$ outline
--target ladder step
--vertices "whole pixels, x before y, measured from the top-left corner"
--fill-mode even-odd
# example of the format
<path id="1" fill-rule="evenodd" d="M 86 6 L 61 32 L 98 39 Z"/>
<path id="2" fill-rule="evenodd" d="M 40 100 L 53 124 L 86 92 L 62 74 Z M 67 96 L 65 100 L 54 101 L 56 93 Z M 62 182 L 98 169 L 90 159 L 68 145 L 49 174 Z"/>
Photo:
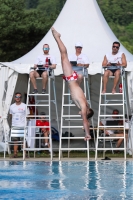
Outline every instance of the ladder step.
<path id="1" fill-rule="evenodd" d="M 111 105 L 115 106 L 113 105 L 118 106 L 124 106 L 124 104 L 100 104 L 100 106 L 113 106 Z"/>
<path id="2" fill-rule="evenodd" d="M 34 151 L 45 150 L 49 150 L 51 148 L 24 148 L 24 150 L 30 151 Z"/>
<path id="3" fill-rule="evenodd" d="M 35 118 L 42 117 L 42 115 L 28 115 L 25 117 L 34 117 Z M 49 118 L 49 115 L 45 115 L 45 118 Z"/>
<path id="4" fill-rule="evenodd" d="M 66 151 L 71 150 L 88 150 L 88 148 L 60 148 L 60 150 L 68 150 Z"/>
<path id="5" fill-rule="evenodd" d="M 63 107 L 64 107 L 67 106 L 65 107 L 70 106 L 77 106 L 74 104 L 64 104 Z"/>
<path id="6" fill-rule="evenodd" d="M 104 150 L 102 151 L 107 150 L 125 150 L 125 148 L 113 148 L 109 147 L 111 148 L 97 148 L 97 150 Z"/>
<path id="7" fill-rule="evenodd" d="M 114 116 L 117 117 L 115 116 L 120 117 L 124 117 L 124 115 L 115 115 L 111 114 L 113 115 L 99 115 L 99 117 L 110 117 Z M 122 120 L 122 119 L 121 118 L 121 120 Z"/>
<path id="8" fill-rule="evenodd" d="M 123 95 L 123 93 L 113 93 L 115 94 L 109 93 L 103 93 L 105 94 L 101 93 L 101 95 Z"/>
<path id="9" fill-rule="evenodd" d="M 45 106 L 49 106 L 49 104 L 41 104 L 43 105 L 37 104 L 27 104 L 27 106 L 33 106 L 40 107 Z"/>
<path id="10" fill-rule="evenodd" d="M 86 137 L 77 137 L 73 136 L 75 137 L 62 137 L 59 139 L 84 139 Z"/>
<path id="11" fill-rule="evenodd" d="M 46 127 L 50 128 L 50 126 L 37 126 L 33 125 L 35 126 L 26 126 L 24 127 L 36 128 L 48 128 Z"/>
<path id="12" fill-rule="evenodd" d="M 83 128 L 83 126 L 62 126 L 62 128 Z"/>
<path id="13" fill-rule="evenodd" d="M 64 115 L 61 117 L 81 117 L 81 115 Z"/>
<path id="14" fill-rule="evenodd" d="M 28 94 L 28 96 L 49 96 L 49 94 L 47 93 L 45 94 Z"/>
<path id="15" fill-rule="evenodd" d="M 77 120 L 81 121 L 83 119 L 79 119 L 75 118 L 77 119 L 65 119 L 65 121 L 77 121 L 75 120 L 79 121 Z"/>
<path id="16" fill-rule="evenodd" d="M 27 139 L 29 138 L 32 139 L 49 139 L 49 137 L 38 137 L 34 136 L 36 137 L 29 136 L 24 137 Z"/>
<path id="17" fill-rule="evenodd" d="M 124 137 L 113 137 L 109 136 L 107 137 L 98 137 L 98 139 L 109 139 L 107 140 L 114 139 L 122 139 L 123 138 L 124 140 Z"/>
<path id="18" fill-rule="evenodd" d="M 124 128 L 124 124 L 123 126 L 117 126 L 119 125 L 115 126 L 109 126 L 105 125 L 103 126 L 99 126 L 99 127 L 104 129 L 105 128 Z"/>

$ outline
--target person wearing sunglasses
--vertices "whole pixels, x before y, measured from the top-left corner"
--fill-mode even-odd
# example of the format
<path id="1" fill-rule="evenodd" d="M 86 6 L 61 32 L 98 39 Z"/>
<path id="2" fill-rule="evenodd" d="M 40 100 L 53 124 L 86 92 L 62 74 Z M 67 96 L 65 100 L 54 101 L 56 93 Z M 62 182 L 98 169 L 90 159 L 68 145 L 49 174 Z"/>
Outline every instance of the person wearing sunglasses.
<path id="1" fill-rule="evenodd" d="M 113 87 L 112 90 L 112 94 L 116 93 L 116 87 L 119 81 L 120 76 L 121 72 L 121 67 L 126 67 L 127 65 L 126 57 L 124 53 L 120 51 L 119 52 L 120 44 L 120 43 L 116 41 L 117 42 L 113 42 L 112 48 L 112 52 L 108 53 L 104 56 L 104 61 L 103 59 L 102 66 L 103 68 L 107 68 L 107 70 L 105 70 L 103 77 L 103 90 L 102 92 L 103 94 L 106 93 L 106 88 L 109 76 L 115 76 L 114 81 Z"/>
<path id="2" fill-rule="evenodd" d="M 81 42 L 77 42 L 75 45 L 75 54 L 69 55 L 68 58 L 69 56 L 69 60 L 72 65 L 74 70 L 77 72 L 78 76 L 78 81 L 79 85 L 80 85 L 83 79 L 83 72 L 82 67 L 87 68 L 89 67 L 89 61 L 88 57 L 84 54 L 82 53 L 83 45 Z M 75 65 L 81 67 L 81 69 L 75 67 Z"/>
<path id="3" fill-rule="evenodd" d="M 20 92 L 16 92 L 15 95 L 15 99 L 14 97 L 15 103 L 11 105 L 9 111 L 10 117 L 12 120 L 11 125 L 13 129 L 19 129 L 17 130 L 22 129 L 20 130 L 24 129 L 25 124 L 26 112 L 26 104 L 22 103 L 22 94 Z M 14 156 L 12 157 L 17 158 L 18 146 L 17 141 L 23 140 L 23 138 L 16 137 L 12 137 L 12 140 L 16 142 L 16 144 L 14 146 Z M 29 110 L 27 110 L 28 113 L 26 114 L 29 114 Z"/>
<path id="4" fill-rule="evenodd" d="M 70 62 L 68 58 L 67 51 L 67 50 L 63 43 L 61 39 L 60 38 L 61 36 L 52 26 L 51 30 L 54 38 L 57 43 L 58 46 L 60 51 L 61 56 L 62 68 L 64 74 L 63 78 L 68 82 L 68 87 L 69 85 L 70 92 L 72 99 L 76 106 L 80 109 L 79 113 L 81 116 L 83 120 L 83 124 L 85 131 L 85 136 L 84 140 L 86 141 L 91 139 L 90 130 L 89 126 L 88 119 L 92 117 L 94 113 L 92 109 L 90 108 L 88 103 L 86 99 L 82 89 L 81 89 L 77 80 L 78 80 L 78 76 L 76 72 L 76 71 L 73 70 Z"/>
<path id="5" fill-rule="evenodd" d="M 46 88 L 48 80 L 48 73 L 47 69 L 49 68 L 51 69 L 55 69 L 56 67 L 56 62 L 55 57 L 50 54 L 49 53 L 50 48 L 48 44 L 44 44 L 43 47 L 43 54 L 38 56 L 34 64 L 34 66 L 35 70 L 33 70 L 30 72 L 30 76 L 31 82 L 33 86 L 34 89 L 32 93 L 35 94 L 39 93 L 38 92 L 36 81 L 36 78 L 41 77 L 42 77 L 42 94 L 45 94 L 46 92 Z"/>

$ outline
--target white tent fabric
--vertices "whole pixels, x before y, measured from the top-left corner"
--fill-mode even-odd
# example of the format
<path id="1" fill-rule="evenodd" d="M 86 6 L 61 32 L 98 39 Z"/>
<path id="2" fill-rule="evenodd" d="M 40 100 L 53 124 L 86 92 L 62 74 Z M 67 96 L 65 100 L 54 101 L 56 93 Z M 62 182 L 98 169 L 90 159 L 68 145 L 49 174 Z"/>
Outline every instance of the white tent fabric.
<path id="1" fill-rule="evenodd" d="M 129 101 L 131 109 L 132 113 L 133 111 L 133 71 L 129 73 L 128 73 L 127 77 L 128 83 L 128 94 L 130 102 Z"/>
<path id="2" fill-rule="evenodd" d="M 76 42 L 80 40 L 83 44 L 83 53 L 87 54 L 91 63 L 87 73 L 94 75 L 93 74 L 101 73 L 101 65 L 103 58 L 106 53 L 111 51 L 112 43 L 118 40 L 108 25 L 105 19 L 102 14 L 100 9 L 96 1 L 97 0 L 67 0 L 65 5 L 53 26 L 61 33 L 62 39 L 66 46 L 69 54 L 74 53 L 75 49 L 74 48 Z M 62 70 L 61 66 L 60 55 L 57 45 L 50 31 L 49 31 L 43 39 L 28 53 L 22 57 L 10 63 L 4 63 L 9 66 L 15 70 L 20 73 L 28 73 L 30 66 L 33 66 L 35 59 L 38 55 L 42 54 L 42 48 L 43 44 L 47 43 L 51 46 L 50 53 L 56 57 L 58 65 L 55 71 L 55 75 L 62 74 Z M 121 45 L 120 51 L 125 52 L 128 63 L 127 71 L 132 71 L 133 61 L 133 55 L 130 53 Z"/>
<path id="3" fill-rule="evenodd" d="M 7 141 L 8 138 L 9 132 L 9 127 L 7 119 L 9 109 L 12 99 L 14 91 L 15 88 L 18 75 L 18 73 L 12 69 L 11 69 L 8 67 L 2 67 L 1 65 L 0 70 L 0 80 L 1 84 L 0 101 L 0 134 L 0 151 L 3 151 L 5 147 L 4 144 L 6 144 L 2 142 L 5 135 Z"/>

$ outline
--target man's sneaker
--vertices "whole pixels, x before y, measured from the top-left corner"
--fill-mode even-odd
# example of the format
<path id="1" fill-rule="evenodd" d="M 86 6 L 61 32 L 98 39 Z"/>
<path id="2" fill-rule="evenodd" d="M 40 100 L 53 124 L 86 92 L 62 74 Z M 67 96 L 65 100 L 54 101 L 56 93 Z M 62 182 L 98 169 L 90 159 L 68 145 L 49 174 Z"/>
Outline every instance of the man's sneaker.
<path id="1" fill-rule="evenodd" d="M 34 89 L 32 93 L 33 94 L 38 94 L 38 90 L 36 89 Z"/>
<path id="2" fill-rule="evenodd" d="M 46 93 L 46 89 L 42 89 L 42 94 L 45 94 Z"/>

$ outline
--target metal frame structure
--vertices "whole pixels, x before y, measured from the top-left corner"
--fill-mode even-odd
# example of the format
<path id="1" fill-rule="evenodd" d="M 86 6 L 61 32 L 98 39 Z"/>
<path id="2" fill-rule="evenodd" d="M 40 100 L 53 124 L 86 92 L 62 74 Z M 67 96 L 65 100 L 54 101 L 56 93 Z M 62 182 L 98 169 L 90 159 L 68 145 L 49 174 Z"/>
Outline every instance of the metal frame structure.
<path id="1" fill-rule="evenodd" d="M 131 152 L 128 154 L 132 155 L 132 159 L 133 157 L 133 148 L 132 144 L 133 146 L 132 141 L 133 143 L 132 137 L 132 133 L 133 119 L 133 99 L 130 99 L 130 104 L 131 114 L 131 118 L 128 122 L 129 126 L 129 135 L 130 137 L 128 139 L 128 152 Z"/>
<path id="2" fill-rule="evenodd" d="M 53 153 L 52 140 L 51 125 L 49 126 L 37 126 L 37 128 L 49 128 L 49 137 L 45 137 L 41 137 L 41 135 L 38 137 L 30 137 L 28 136 L 28 132 L 26 135 L 26 129 L 28 128 L 27 124 L 27 120 L 30 116 L 31 119 L 33 117 L 35 120 L 35 122 L 38 117 L 38 120 L 41 116 L 42 115 L 37 115 L 36 110 L 37 107 L 45 108 L 48 107 L 48 115 L 45 115 L 46 119 L 51 123 L 51 104 L 52 102 L 55 106 L 56 117 L 58 130 L 59 130 L 59 121 L 58 117 L 57 102 L 56 97 L 55 84 L 55 80 L 54 71 L 49 71 L 49 67 L 47 71 L 48 73 L 48 92 L 45 94 L 30 94 L 30 84 L 31 86 L 30 77 L 28 83 L 27 97 L 27 101 L 26 104 L 28 109 L 28 106 L 34 106 L 35 108 L 35 115 L 28 115 L 26 110 L 26 118 L 25 127 L 24 142 L 23 155 L 23 159 L 25 159 L 25 151 L 34 151 L 34 158 L 35 156 L 35 151 L 45 150 L 49 150 L 50 149 L 51 153 L 51 161 L 53 158 Z M 34 139 L 46 139 L 48 138 L 50 143 L 50 148 L 42 148 L 41 147 L 37 148 L 36 147 L 32 148 L 26 147 L 26 139 L 29 139 L 27 138 Z M 29 98 L 30 96 L 34 96 L 35 100 L 35 104 L 29 104 Z M 53 87 L 53 90 L 54 98 L 52 101 L 51 96 L 51 87 L 52 87 Z M 36 125 L 32 126 L 30 127 L 32 128 L 36 128 Z M 43 101 L 42 99 L 39 99 L 39 97 L 43 97 Z M 48 97 L 48 100 L 45 100 L 45 97 Z M 40 78 L 36 78 L 38 79 L 42 79 L 41 76 Z M 51 86 L 51 81 L 52 81 L 52 86 Z"/>
<path id="3" fill-rule="evenodd" d="M 70 139 L 84 139 L 84 137 L 70 137 L 70 130 L 76 128 L 82 129 L 83 128 L 83 124 L 82 126 L 72 126 L 71 123 L 73 121 L 77 121 L 82 120 L 80 115 L 71 115 L 70 112 L 71 107 L 75 106 L 76 105 L 72 103 L 74 102 L 70 99 L 70 94 L 69 87 L 67 92 L 65 92 L 66 82 L 67 81 L 63 80 L 63 84 L 62 101 L 61 118 L 60 135 L 59 155 L 59 161 L 61 158 L 63 149 L 64 151 L 68 151 L 68 157 L 71 150 L 86 150 L 87 152 L 87 157 L 89 161 L 89 141 L 87 141 L 87 147 L 83 148 L 70 148 Z M 84 89 L 84 93 L 86 97 L 87 101 L 90 105 L 91 106 L 90 96 L 90 92 L 88 82 L 88 73 L 87 69 L 86 69 L 82 67 L 84 80 L 83 81 Z M 62 145 L 62 141 L 63 139 L 67 139 L 68 141 L 68 146 L 67 148 L 63 148 Z M 68 137 L 62 137 L 63 129 L 68 129 Z M 66 116 L 64 113 L 64 109 L 66 108 L 68 109 L 68 113 Z M 93 116 L 91 119 L 92 126 L 94 127 Z M 64 126 L 64 121 L 68 121 L 68 125 L 66 126 Z M 65 99 L 68 98 L 68 104 L 65 104 Z M 94 130 L 93 128 L 94 140 L 94 145 L 95 143 L 95 137 Z M 77 66 L 76 68 L 78 68 Z M 81 68 L 80 66 L 79 68 Z"/>
<path id="4" fill-rule="evenodd" d="M 103 117 L 106 121 L 106 117 L 109 117 L 116 116 L 116 115 L 109 115 L 105 112 L 107 112 L 107 106 L 118 106 L 116 107 L 122 106 L 122 114 L 117 115 L 117 116 L 118 117 L 122 117 L 122 118 L 118 120 L 123 120 L 124 123 L 125 119 L 125 108 L 126 106 L 127 117 L 129 121 L 128 105 L 127 104 L 126 83 L 125 78 L 125 71 L 123 67 L 121 67 L 121 82 L 123 87 L 122 92 L 123 93 L 116 93 L 114 94 L 110 93 L 106 93 L 102 94 L 102 87 L 103 77 L 102 75 L 101 78 L 101 83 L 99 101 L 99 109 L 98 120 L 97 137 L 96 147 L 95 160 L 97 159 L 98 150 L 103 150 L 103 156 L 105 156 L 105 151 L 108 150 L 118 150 L 118 148 L 113 148 L 113 146 L 110 147 L 112 148 L 106 148 L 105 145 L 106 140 L 119 139 L 123 138 L 124 140 L 124 146 L 123 148 L 119 148 L 119 150 L 124 150 L 124 159 L 126 159 L 126 143 L 125 132 L 125 128 L 124 124 L 118 127 L 119 126 L 100 126 L 101 117 Z M 111 137 L 105 136 L 105 129 L 108 129 L 106 128 L 117 130 L 123 130 L 124 136 L 122 137 Z M 102 138 L 103 142 L 103 148 L 98 147 L 99 143 L 99 142 Z M 104 136 L 100 136 L 99 132 L 102 128 L 104 132 Z M 100 114 L 102 113 L 102 107 L 104 111 L 104 114 Z M 114 78 L 114 76 L 110 76 L 109 78 Z M 119 101 L 118 96 L 122 98 Z M 112 100 L 111 97 L 114 97 Z M 129 136 L 130 138 L 130 133 Z M 102 74 L 103 75 L 103 71 Z"/>
<path id="5" fill-rule="evenodd" d="M 9 140 L 5 141 L 5 144 L 9 146 L 7 146 L 8 148 L 8 153 L 11 154 L 10 146 L 14 146 L 16 143 L 18 146 L 22 146 L 24 142 L 24 132 L 24 130 L 25 132 L 24 127 L 12 127 L 10 133 L 10 135 Z M 22 140 L 15 142 L 17 141 L 12 140 L 13 137 L 16 137 L 23 138 Z M 6 151 L 4 151 L 4 160 L 6 157 Z"/>

